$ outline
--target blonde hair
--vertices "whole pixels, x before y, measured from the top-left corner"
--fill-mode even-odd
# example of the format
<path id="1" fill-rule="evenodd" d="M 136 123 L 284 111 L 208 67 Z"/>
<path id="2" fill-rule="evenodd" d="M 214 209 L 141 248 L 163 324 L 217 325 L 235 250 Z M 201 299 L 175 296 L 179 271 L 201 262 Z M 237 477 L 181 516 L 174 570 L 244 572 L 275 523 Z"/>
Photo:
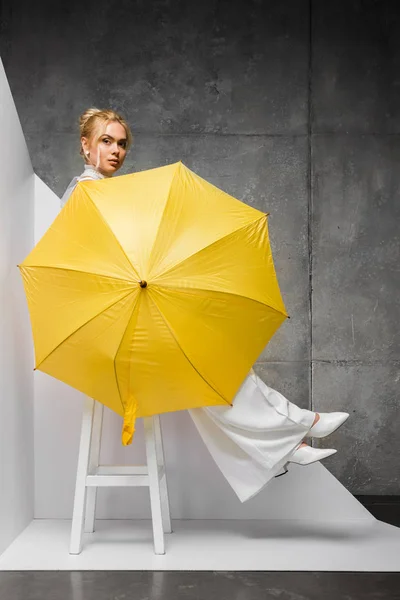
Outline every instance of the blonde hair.
<path id="1" fill-rule="evenodd" d="M 119 122 L 124 128 L 126 132 L 128 150 L 134 140 L 129 126 L 125 119 L 118 113 L 111 109 L 100 109 L 92 107 L 88 109 L 80 116 L 79 120 L 80 138 L 85 137 L 90 141 L 96 136 L 98 141 L 102 135 L 103 135 L 109 122 L 114 121 Z M 80 153 L 86 160 L 81 141 L 80 143 Z"/>

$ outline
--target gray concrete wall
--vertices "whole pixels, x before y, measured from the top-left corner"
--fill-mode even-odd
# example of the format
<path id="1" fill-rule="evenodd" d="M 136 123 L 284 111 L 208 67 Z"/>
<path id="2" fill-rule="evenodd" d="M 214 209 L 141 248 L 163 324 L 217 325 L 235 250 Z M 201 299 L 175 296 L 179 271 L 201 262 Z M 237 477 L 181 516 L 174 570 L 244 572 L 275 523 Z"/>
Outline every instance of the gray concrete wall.
<path id="1" fill-rule="evenodd" d="M 121 174 L 181 160 L 190 168 L 233 195 L 269 213 L 270 235 L 281 289 L 291 319 L 282 326 L 259 359 L 255 369 L 270 384 L 299 405 L 321 411 L 348 410 L 352 415 L 346 426 L 319 444 L 338 448 L 338 454 L 323 463 L 355 494 L 400 494 L 400 416 L 399 405 L 400 355 L 398 326 L 399 314 L 400 136 L 399 17 L 390 2 L 343 0 L 327 3 L 306 0 L 264 1 L 260 0 L 187 2 L 174 0 L 51 3 L 3 0 L 0 50 L 37 174 L 60 196 L 73 176 L 81 171 L 77 123 L 80 113 L 89 106 L 112 107 L 122 112 L 130 122 L 136 139 Z"/>

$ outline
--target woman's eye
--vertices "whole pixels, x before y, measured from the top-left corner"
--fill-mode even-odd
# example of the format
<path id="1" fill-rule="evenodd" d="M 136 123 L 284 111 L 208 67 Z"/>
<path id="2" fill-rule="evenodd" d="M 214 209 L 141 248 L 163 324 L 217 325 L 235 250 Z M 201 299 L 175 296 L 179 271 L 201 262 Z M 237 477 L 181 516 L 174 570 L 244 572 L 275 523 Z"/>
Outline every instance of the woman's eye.
<path id="1" fill-rule="evenodd" d="M 103 139 L 104 144 L 105 143 L 109 143 L 109 140 L 107 139 Z"/>

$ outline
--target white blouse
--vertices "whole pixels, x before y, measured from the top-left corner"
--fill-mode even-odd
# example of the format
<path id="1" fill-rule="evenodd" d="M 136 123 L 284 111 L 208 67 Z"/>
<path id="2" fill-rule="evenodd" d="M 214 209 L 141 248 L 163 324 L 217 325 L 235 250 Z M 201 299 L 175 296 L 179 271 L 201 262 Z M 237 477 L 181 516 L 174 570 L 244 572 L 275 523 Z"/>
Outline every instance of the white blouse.
<path id="1" fill-rule="evenodd" d="M 98 171 L 91 165 L 85 163 L 84 171 L 80 176 L 76 176 L 72 179 L 67 188 L 61 199 L 61 207 L 64 206 L 76 185 L 80 181 L 90 180 L 97 179 L 102 179 L 107 177 L 111 177 L 113 175 L 107 176 L 104 175 Z"/>

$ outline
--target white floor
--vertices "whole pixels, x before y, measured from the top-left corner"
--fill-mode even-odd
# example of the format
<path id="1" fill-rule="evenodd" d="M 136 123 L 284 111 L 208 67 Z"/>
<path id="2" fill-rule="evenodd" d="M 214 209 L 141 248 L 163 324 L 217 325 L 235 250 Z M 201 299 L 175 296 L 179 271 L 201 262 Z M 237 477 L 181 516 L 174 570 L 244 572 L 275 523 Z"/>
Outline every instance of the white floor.
<path id="1" fill-rule="evenodd" d="M 71 524 L 70 520 L 35 519 L 0 556 L 0 570 L 174 570 L 263 571 L 270 570 L 293 571 L 400 571 L 400 529 L 378 521 L 358 502 L 330 472 L 319 463 L 305 467 L 292 465 L 289 473 L 272 481 L 261 493 L 265 499 L 265 518 L 254 520 L 233 519 L 219 520 L 173 520 L 173 533 L 166 536 L 166 555 L 160 556 L 154 555 L 151 520 L 97 520 L 94 534 L 85 534 L 83 552 L 77 556 L 68 555 Z"/>
<path id="2" fill-rule="evenodd" d="M 153 555 L 151 521 L 98 521 L 96 533 L 85 535 L 85 543 L 82 553 L 76 557 L 68 554 L 70 522 L 59 520 L 34 520 L 0 558 L 0 570 L 183 570 L 262 571 L 271 570 L 294 571 L 400 571 L 400 533 L 399 529 L 375 520 L 368 521 L 359 519 L 326 523 L 309 521 L 288 520 L 240 521 L 173 521 L 173 533 L 167 535 L 166 554 L 162 556 Z"/>

